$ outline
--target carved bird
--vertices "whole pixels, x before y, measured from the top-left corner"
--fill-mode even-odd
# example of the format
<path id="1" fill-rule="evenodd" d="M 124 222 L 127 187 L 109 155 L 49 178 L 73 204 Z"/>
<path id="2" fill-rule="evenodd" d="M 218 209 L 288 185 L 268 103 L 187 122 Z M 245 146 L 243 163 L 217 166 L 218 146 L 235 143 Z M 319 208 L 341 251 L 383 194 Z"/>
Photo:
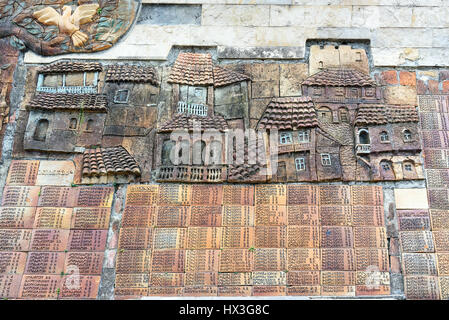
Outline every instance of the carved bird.
<path id="1" fill-rule="evenodd" d="M 53 7 L 47 7 L 33 13 L 33 17 L 41 23 L 45 25 L 55 25 L 59 27 L 59 32 L 70 36 L 75 47 L 83 46 L 88 41 L 88 36 L 79 30 L 79 26 L 92 21 L 93 16 L 97 13 L 99 6 L 98 4 L 87 4 L 78 6 L 72 16 L 72 8 L 69 6 L 63 6 L 62 11 L 62 15 L 58 13 Z"/>

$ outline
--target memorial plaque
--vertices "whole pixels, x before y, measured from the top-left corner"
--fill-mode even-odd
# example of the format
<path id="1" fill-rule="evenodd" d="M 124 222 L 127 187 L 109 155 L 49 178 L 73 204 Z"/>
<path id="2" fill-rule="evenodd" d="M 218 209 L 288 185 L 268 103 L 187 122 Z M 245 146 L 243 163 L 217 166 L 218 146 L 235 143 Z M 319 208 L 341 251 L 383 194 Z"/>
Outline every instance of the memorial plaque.
<path id="1" fill-rule="evenodd" d="M 256 205 L 277 205 L 286 206 L 286 185 L 276 185 L 273 184 L 269 185 L 255 185 L 255 201 Z"/>
<path id="2" fill-rule="evenodd" d="M 442 210 L 430 209 L 430 214 L 432 230 L 434 230 L 449 229 L 449 210 Z"/>
<path id="3" fill-rule="evenodd" d="M 72 217 L 73 215 L 71 229 L 108 229 L 110 220 L 111 208 L 75 208 L 74 207 Z"/>
<path id="4" fill-rule="evenodd" d="M 354 243 L 353 236 L 352 227 L 338 227 L 324 226 L 321 227 L 320 240 L 320 247 L 325 248 L 336 248 L 349 247 L 353 247 Z"/>
<path id="5" fill-rule="evenodd" d="M 0 252 L 0 274 L 23 274 L 25 268 L 27 257 L 27 253 L 21 252 Z"/>
<path id="6" fill-rule="evenodd" d="M 65 253 L 61 252 L 29 252 L 25 272 L 25 274 L 60 274 L 64 271 Z"/>
<path id="7" fill-rule="evenodd" d="M 352 205 L 357 206 L 355 205 L 368 206 L 383 206 L 383 191 L 381 186 L 372 186 L 352 185 L 351 190 Z"/>
<path id="8" fill-rule="evenodd" d="M 294 271 L 311 271 L 320 270 L 321 258 L 320 249 L 314 248 L 316 249 L 302 248 L 297 248 L 293 249 L 287 249 L 287 269 L 289 272 Z"/>
<path id="9" fill-rule="evenodd" d="M 436 254 L 438 270 L 438 275 L 442 275 L 447 276 L 449 275 L 449 253 L 438 253 Z"/>
<path id="10" fill-rule="evenodd" d="M 285 296 L 286 294 L 286 287 L 284 286 L 254 286 L 253 289 L 253 296 Z"/>
<path id="11" fill-rule="evenodd" d="M 436 276 L 438 275 L 437 270 L 437 263 L 436 259 L 435 254 L 423 253 L 402 253 L 402 270 L 404 275 L 431 275 Z"/>
<path id="12" fill-rule="evenodd" d="M 6 299 L 7 298 L 16 298 L 18 297 L 21 284 L 22 275 L 14 274 L 0 274 L 0 298 Z"/>
<path id="13" fill-rule="evenodd" d="M 351 186 L 325 185 L 320 185 L 319 188 L 319 193 L 320 205 L 351 205 Z"/>
<path id="14" fill-rule="evenodd" d="M 287 295 L 292 296 L 319 296 L 321 293 L 321 287 L 319 286 L 291 286 L 287 287 Z"/>
<path id="15" fill-rule="evenodd" d="M 287 279 L 286 272 L 282 271 L 255 271 L 257 272 L 253 272 L 253 285 L 258 286 L 271 286 L 286 285 L 287 283 Z"/>
<path id="16" fill-rule="evenodd" d="M 108 234 L 108 230 L 71 230 L 70 235 L 68 249 L 71 251 L 105 251 L 106 245 Z"/>
<path id="17" fill-rule="evenodd" d="M 218 288 L 216 287 L 185 287 L 183 292 L 183 296 L 217 296 L 218 294 Z"/>
<path id="18" fill-rule="evenodd" d="M 192 205 L 218 205 L 220 206 L 223 202 L 223 185 L 192 185 Z"/>
<path id="19" fill-rule="evenodd" d="M 438 280 L 439 280 L 440 298 L 442 300 L 449 300 L 449 277 L 439 277 Z"/>
<path id="20" fill-rule="evenodd" d="M 149 286 L 149 275 L 147 274 L 118 274 L 116 275 L 115 286 L 117 288 L 148 288 Z"/>
<path id="21" fill-rule="evenodd" d="M 68 248 L 68 244 L 69 240 L 70 230 L 50 229 L 37 229 L 33 230 L 31 242 L 30 247 L 30 251 L 64 251 Z"/>
<path id="22" fill-rule="evenodd" d="M 438 231 L 433 231 L 433 234 L 435 246 L 435 251 L 440 253 L 441 252 L 449 252 L 449 230 L 436 230 Z"/>
<path id="23" fill-rule="evenodd" d="M 289 184 L 291 185 L 287 185 L 287 204 L 290 206 L 296 205 L 315 206 L 319 204 L 319 197 L 318 199 L 319 193 L 318 186 L 306 185 L 293 185 Z"/>
<path id="24" fill-rule="evenodd" d="M 322 226 L 352 226 L 352 213 L 351 206 L 319 206 L 319 212 L 320 222 Z"/>
<path id="25" fill-rule="evenodd" d="M 151 268 L 151 272 L 184 272 L 185 266 L 185 250 L 154 250 L 152 254 Z"/>
<path id="26" fill-rule="evenodd" d="M 320 217 L 319 213 L 318 206 L 291 205 L 287 206 L 287 217 L 288 225 L 305 225 L 318 226 L 320 223 Z"/>
<path id="27" fill-rule="evenodd" d="M 190 205 L 192 196 L 191 191 L 191 186 L 182 184 L 164 184 L 159 186 L 159 192 L 158 205 Z"/>
<path id="28" fill-rule="evenodd" d="M 253 206 L 254 204 L 254 186 L 227 185 L 223 185 L 223 205 L 232 205 Z"/>
<path id="29" fill-rule="evenodd" d="M 439 299 L 438 278 L 433 276 L 404 276 L 404 288 L 405 294 L 407 299 L 414 300 L 435 300 Z"/>
<path id="30" fill-rule="evenodd" d="M 220 254 L 221 250 L 186 250 L 186 254 L 185 269 L 186 272 L 201 272 L 214 271 L 218 271 L 219 267 Z"/>
<path id="31" fill-rule="evenodd" d="M 71 161 L 53 161 L 41 160 L 39 164 L 38 174 L 36 180 L 36 185 L 48 185 L 69 186 L 73 183 L 75 172 L 75 164 Z"/>
<path id="32" fill-rule="evenodd" d="M 287 206 L 269 205 L 257 205 L 255 209 L 255 225 L 287 225 Z"/>
<path id="33" fill-rule="evenodd" d="M 77 187 L 77 196 L 75 204 L 76 207 L 111 207 L 114 193 L 114 187 Z"/>
<path id="34" fill-rule="evenodd" d="M 254 237 L 255 239 L 254 232 L 254 228 L 250 227 L 221 227 L 222 232 L 221 239 L 221 248 L 227 248 L 225 249 L 236 248 L 250 248 L 254 247 L 254 242 L 255 244 Z M 190 229 L 193 228 L 189 228 L 189 236 L 190 234 Z"/>
<path id="35" fill-rule="evenodd" d="M 388 272 L 381 272 L 376 269 L 377 268 L 373 268 L 368 271 L 357 271 L 356 274 L 356 285 L 359 286 L 375 287 L 376 286 L 390 286 L 390 273 Z"/>
<path id="36" fill-rule="evenodd" d="M 384 208 L 381 206 L 352 206 L 352 225 L 356 227 L 365 226 L 380 227 L 385 226 L 384 217 Z"/>
<path id="37" fill-rule="evenodd" d="M 32 230 L 22 229 L 0 229 L 0 251 L 28 251 L 31 239 L 32 234 Z"/>
<path id="38" fill-rule="evenodd" d="M 287 270 L 287 253 L 286 249 L 270 248 L 258 248 L 254 250 L 254 271 L 283 271 Z"/>
<path id="39" fill-rule="evenodd" d="M 434 245 L 432 233 L 431 231 L 399 231 L 399 236 L 402 252 L 418 253 L 423 252 L 421 253 L 434 252 Z"/>
<path id="40" fill-rule="evenodd" d="M 68 252 L 66 255 L 65 265 L 64 272 L 67 273 L 72 270 L 78 270 L 79 274 L 92 275 L 101 275 L 103 267 L 104 252 Z"/>
<path id="41" fill-rule="evenodd" d="M 437 188 L 449 188 L 449 170 L 445 169 L 427 169 L 426 172 L 427 180 L 427 184 L 428 188 L 432 189 Z"/>
<path id="42" fill-rule="evenodd" d="M 187 228 L 155 228 L 154 231 L 154 236 L 153 245 L 154 249 L 186 249 Z"/>
<path id="43" fill-rule="evenodd" d="M 367 286 L 364 285 L 360 286 L 356 286 L 356 296 L 365 296 L 386 295 L 390 295 L 390 286 L 382 285 L 374 285 L 376 286 L 369 285 Z"/>
<path id="44" fill-rule="evenodd" d="M 429 207 L 433 209 L 442 209 L 446 210 L 449 209 L 449 204 L 448 189 L 429 189 L 428 191 Z"/>
<path id="45" fill-rule="evenodd" d="M 287 226 L 287 240 L 288 238 L 287 247 L 290 248 L 295 248 L 299 247 L 304 248 L 320 248 L 320 228 L 313 226 Z"/>
<path id="46" fill-rule="evenodd" d="M 38 202 L 39 194 L 41 188 L 38 186 L 5 186 L 3 190 L 2 206 L 21 207 L 32 207 L 37 206 Z"/>
<path id="47" fill-rule="evenodd" d="M 133 250 L 144 249 L 152 248 L 153 242 L 153 229 L 149 228 L 121 228 L 120 230 L 118 247 L 121 249 L 129 249 Z"/>
<path id="48" fill-rule="evenodd" d="M 211 206 L 204 205 L 202 206 L 190 206 L 190 212 L 188 222 L 188 226 L 211 226 L 211 227 L 215 226 L 217 227 L 221 226 L 222 218 L 222 207 L 217 205 Z"/>
<path id="49" fill-rule="evenodd" d="M 32 207 L 0 207 L 0 228 L 33 228 L 34 221 L 36 208 Z"/>
<path id="50" fill-rule="evenodd" d="M 10 165 L 8 174 L 6 182 L 6 185 L 31 186 L 35 185 L 38 172 L 39 164 L 39 160 L 12 160 Z"/>
<path id="51" fill-rule="evenodd" d="M 424 156 L 425 154 L 424 160 L 425 168 L 428 169 L 449 169 L 449 150 L 439 149 L 432 149 L 424 148 Z"/>
<path id="52" fill-rule="evenodd" d="M 397 210 L 399 229 L 401 231 L 427 230 L 430 230 L 430 219 L 428 210 Z"/>
<path id="53" fill-rule="evenodd" d="M 322 269 L 323 271 L 327 270 L 332 271 L 351 271 L 355 270 L 355 263 L 354 250 L 347 248 L 334 248 L 330 249 L 322 248 L 321 251 L 321 257 Z"/>
<path id="54" fill-rule="evenodd" d="M 191 208 L 188 206 L 158 206 L 157 209 L 157 214 L 154 220 L 155 226 L 162 227 L 184 227 L 188 226 L 188 221 L 189 215 Z"/>
<path id="55" fill-rule="evenodd" d="M 114 290 L 114 294 L 116 299 L 128 298 L 136 298 L 144 296 L 147 296 L 148 294 L 149 289 L 147 288 L 115 288 Z"/>
<path id="56" fill-rule="evenodd" d="M 184 280 L 185 274 L 183 273 L 156 273 L 154 272 L 150 274 L 150 281 L 149 286 L 152 287 L 180 287 L 184 286 Z"/>
<path id="57" fill-rule="evenodd" d="M 45 299 L 54 299 L 58 297 L 60 292 L 62 277 L 59 275 L 24 275 L 22 279 L 19 296 L 20 298 Z"/>
<path id="58" fill-rule="evenodd" d="M 231 297 L 240 296 L 244 297 L 251 296 L 252 294 L 252 287 L 250 286 L 227 286 L 225 287 L 218 287 L 218 296 L 226 296 Z"/>
<path id="59" fill-rule="evenodd" d="M 321 295 L 324 296 L 349 296 L 354 297 L 356 293 L 355 290 L 355 286 L 321 286 Z"/>
<path id="60" fill-rule="evenodd" d="M 222 228 L 210 227 L 189 227 L 187 235 L 187 249 L 220 249 L 220 240 L 222 236 Z"/>
<path id="61" fill-rule="evenodd" d="M 318 271 L 289 271 L 287 274 L 287 285 L 292 286 L 319 286 L 320 284 L 320 272 Z"/>
<path id="62" fill-rule="evenodd" d="M 159 189 L 159 185 L 130 185 L 127 187 L 126 200 L 126 206 L 149 206 L 156 205 L 158 197 Z"/>
<path id="63" fill-rule="evenodd" d="M 129 274 L 146 273 L 150 273 L 151 254 L 151 250 L 118 250 L 116 260 L 116 274 L 122 273 Z"/>
<path id="64" fill-rule="evenodd" d="M 252 277 L 252 273 L 250 272 L 242 272 L 244 273 L 239 272 L 225 273 L 222 272 L 218 273 L 218 285 L 221 286 L 244 286 L 251 285 L 253 284 Z"/>
<path id="65" fill-rule="evenodd" d="M 64 207 L 68 208 L 74 206 L 78 192 L 76 188 L 67 187 L 47 186 L 43 186 L 39 198 L 39 207 Z"/>
<path id="66" fill-rule="evenodd" d="M 53 229 L 70 229 L 73 210 L 72 208 L 52 207 L 37 207 L 36 212 L 34 224 L 34 228 Z"/>
<path id="67" fill-rule="evenodd" d="M 354 235 L 354 248 L 364 248 L 368 247 L 375 248 L 387 248 L 387 242 L 386 229 L 383 227 L 353 227 Z"/>
<path id="68" fill-rule="evenodd" d="M 389 271 L 389 258 L 387 249 L 367 248 L 356 248 L 355 251 L 356 270 L 361 271 L 365 271 L 372 268 L 376 268 L 380 271 Z"/>
<path id="69" fill-rule="evenodd" d="M 352 286 L 356 284 L 356 276 L 355 272 L 349 271 L 322 271 L 321 274 L 321 285 L 326 286 Z"/>
<path id="70" fill-rule="evenodd" d="M 150 287 L 148 290 L 148 295 L 151 296 L 182 296 L 183 294 L 184 288 L 180 287 Z"/>
<path id="71" fill-rule="evenodd" d="M 126 206 L 123 213 L 121 224 L 121 228 L 130 228 L 134 227 L 141 228 L 146 228 L 150 227 L 154 224 L 153 220 L 155 220 L 156 214 L 158 208 L 156 206 L 148 207 Z M 164 207 L 160 207 L 160 209 Z"/>
<path id="72" fill-rule="evenodd" d="M 219 268 L 219 272 L 252 272 L 254 263 L 253 252 L 247 249 L 222 249 L 221 252 Z"/>
<path id="73" fill-rule="evenodd" d="M 222 226 L 254 226 L 255 214 L 254 207 L 249 206 L 229 205 L 225 205 L 222 209 Z"/>
<path id="74" fill-rule="evenodd" d="M 71 279 L 72 275 L 64 276 L 61 286 L 61 291 L 60 298 L 65 299 L 95 299 L 97 298 L 101 277 L 99 276 L 95 276 L 81 275 L 76 281 L 76 285 L 72 285 L 74 280 Z"/>
<path id="75" fill-rule="evenodd" d="M 287 227 L 283 226 L 258 226 L 254 228 L 255 230 L 255 248 L 285 248 L 287 244 Z"/>
<path id="76" fill-rule="evenodd" d="M 190 273 L 185 273 L 185 286 L 217 286 L 218 282 L 218 272 L 188 272 Z"/>

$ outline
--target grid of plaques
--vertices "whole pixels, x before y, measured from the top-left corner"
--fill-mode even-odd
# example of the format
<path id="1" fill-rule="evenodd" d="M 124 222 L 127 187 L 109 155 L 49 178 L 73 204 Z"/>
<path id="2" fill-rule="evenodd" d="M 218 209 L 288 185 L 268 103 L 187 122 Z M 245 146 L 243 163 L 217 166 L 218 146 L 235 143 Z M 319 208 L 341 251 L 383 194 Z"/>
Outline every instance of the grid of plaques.
<path id="1" fill-rule="evenodd" d="M 417 246 L 422 246 L 414 248 L 420 253 L 404 253 L 403 264 L 405 273 L 410 275 L 405 277 L 405 287 L 407 298 L 412 299 L 435 299 L 440 298 L 445 300 L 449 299 L 449 95 L 426 95 L 419 97 L 419 111 L 426 172 L 429 210 L 417 212 L 414 216 L 413 225 L 420 230 L 409 236 L 414 238 Z"/>
<path id="2" fill-rule="evenodd" d="M 0 210 L 0 298 L 36 299 L 92 299 L 97 297 L 101 276 L 108 231 L 113 193 L 113 187 L 78 187 L 55 185 L 57 183 L 69 183 L 73 178 L 73 171 L 64 169 L 54 162 L 38 161 L 14 161 L 10 168 L 6 186 L 3 191 Z"/>
<path id="3" fill-rule="evenodd" d="M 203 185 L 164 184 L 160 185 L 128 185 L 125 207 L 122 218 L 116 264 L 115 298 L 149 295 L 154 296 L 271 296 L 279 295 L 332 296 L 390 295 L 389 263 L 384 217 L 382 188 L 375 186 L 309 185 Z"/>

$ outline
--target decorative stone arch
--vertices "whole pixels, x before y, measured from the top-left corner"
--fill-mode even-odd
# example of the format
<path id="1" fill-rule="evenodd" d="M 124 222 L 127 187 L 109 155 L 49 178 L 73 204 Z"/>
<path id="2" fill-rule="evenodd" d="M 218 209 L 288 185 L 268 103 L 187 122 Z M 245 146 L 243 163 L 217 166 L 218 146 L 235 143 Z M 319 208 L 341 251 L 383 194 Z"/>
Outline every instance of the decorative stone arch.
<path id="1" fill-rule="evenodd" d="M 357 135 L 358 139 L 358 143 L 361 144 L 370 144 L 370 142 L 369 131 L 366 129 L 359 129 Z"/>

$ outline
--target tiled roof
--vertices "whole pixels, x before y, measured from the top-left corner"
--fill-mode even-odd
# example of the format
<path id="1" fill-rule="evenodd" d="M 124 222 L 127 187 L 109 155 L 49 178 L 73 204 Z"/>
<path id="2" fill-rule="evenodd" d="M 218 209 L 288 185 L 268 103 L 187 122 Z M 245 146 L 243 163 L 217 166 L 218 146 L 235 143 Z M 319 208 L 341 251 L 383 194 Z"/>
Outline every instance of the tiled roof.
<path id="1" fill-rule="evenodd" d="M 340 68 L 333 68 L 321 71 L 309 77 L 303 81 L 302 85 L 329 86 L 336 86 L 340 87 L 351 86 L 359 87 L 370 86 L 375 86 L 376 84 L 374 80 L 370 76 L 359 71 L 354 69 Z"/>
<path id="2" fill-rule="evenodd" d="M 201 116 L 181 114 L 177 114 L 170 120 L 163 124 L 159 130 L 160 132 L 177 130 L 182 129 L 192 130 L 200 126 L 202 130 L 206 129 L 225 130 L 229 128 L 226 121 L 223 117 L 218 115 L 214 116 L 207 116 L 205 117 Z"/>
<path id="3" fill-rule="evenodd" d="M 43 73 L 56 73 L 79 72 L 87 72 L 102 71 L 102 64 L 95 62 L 80 62 L 60 61 L 62 62 L 51 63 L 53 64 L 46 65 L 38 69 L 38 72 Z"/>
<path id="4" fill-rule="evenodd" d="M 210 54 L 189 53 L 185 52 L 179 54 L 172 68 L 168 81 L 169 83 L 173 83 L 197 86 L 204 86 L 213 85 L 213 69 L 212 58 Z"/>
<path id="5" fill-rule="evenodd" d="M 214 86 L 217 87 L 225 86 L 231 84 L 243 81 L 247 81 L 250 80 L 250 77 L 246 75 L 221 67 L 215 66 L 213 70 L 214 76 Z"/>
<path id="6" fill-rule="evenodd" d="M 158 85 L 158 81 L 156 71 L 154 67 L 148 66 L 124 65 L 110 65 L 108 67 L 105 80 L 109 82 L 133 82 L 150 83 L 154 85 Z"/>
<path id="7" fill-rule="evenodd" d="M 299 128 L 315 127 L 318 126 L 318 121 L 314 105 L 312 99 L 309 97 L 290 97 L 288 98 L 273 98 L 267 107 L 258 125 L 259 129 L 297 130 Z"/>
<path id="8" fill-rule="evenodd" d="M 87 149 L 84 153 L 83 158 L 83 170 L 82 172 L 83 176 L 102 175 L 110 174 L 114 175 L 121 174 L 133 174 L 140 177 L 141 171 L 134 158 L 130 155 L 126 149 L 121 146 L 116 146 L 117 147 Z"/>
<path id="9" fill-rule="evenodd" d="M 412 106 L 400 106 L 378 105 L 361 105 L 358 110 L 355 123 L 357 125 L 379 125 L 391 123 L 418 122 L 418 114 L 416 108 Z"/>
<path id="10" fill-rule="evenodd" d="M 257 144 L 255 143 L 248 145 L 248 142 L 245 138 L 244 148 L 244 152 L 243 163 L 239 164 L 233 163 L 228 166 L 228 179 L 234 181 L 242 181 L 250 179 L 253 176 L 259 174 L 260 170 L 266 167 L 260 163 L 257 153 Z M 250 155 L 256 158 L 249 161 L 249 155 Z M 237 156 L 234 151 L 234 160 L 237 160 Z M 259 148 L 259 149 L 266 150 L 263 148 Z"/>
<path id="11" fill-rule="evenodd" d="M 107 112 L 107 100 L 105 95 L 101 94 L 63 94 L 41 93 L 34 97 L 27 107 L 29 109 L 54 110 L 78 110 L 83 109 L 84 111 L 99 112 Z"/>

